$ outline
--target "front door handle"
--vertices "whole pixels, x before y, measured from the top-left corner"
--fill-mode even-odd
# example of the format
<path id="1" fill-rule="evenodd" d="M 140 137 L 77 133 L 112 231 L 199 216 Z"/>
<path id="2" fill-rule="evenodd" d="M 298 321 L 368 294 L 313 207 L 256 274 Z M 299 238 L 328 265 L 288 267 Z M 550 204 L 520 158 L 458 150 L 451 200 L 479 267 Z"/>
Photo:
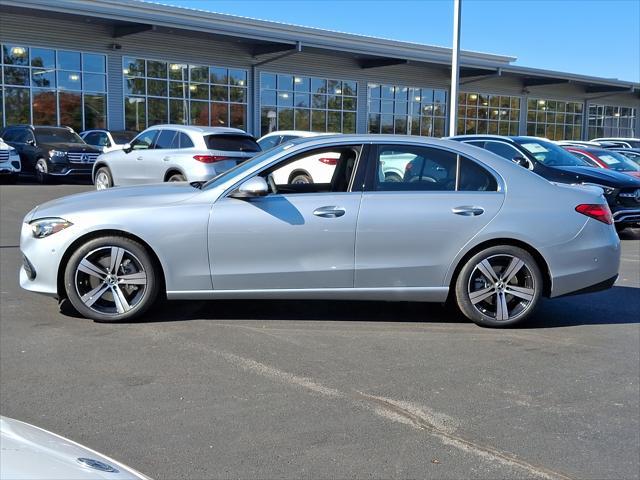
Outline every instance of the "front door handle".
<path id="1" fill-rule="evenodd" d="M 474 206 L 461 206 L 452 208 L 452 213 L 463 216 L 476 216 L 480 215 L 484 213 L 484 209 L 482 207 Z"/>
<path id="2" fill-rule="evenodd" d="M 143 160 L 143 158 L 144 157 L 140 156 L 138 157 L 137 158 L 138 162 L 139 161 Z"/>
<path id="3" fill-rule="evenodd" d="M 168 156 L 167 156 L 163 158 L 163 161 L 170 161 L 170 157 Z"/>
<path id="4" fill-rule="evenodd" d="M 314 210 L 313 214 L 320 217 L 327 218 L 334 218 L 343 216 L 346 212 L 345 208 L 334 206 L 324 206 L 326 207 L 321 207 Z"/>

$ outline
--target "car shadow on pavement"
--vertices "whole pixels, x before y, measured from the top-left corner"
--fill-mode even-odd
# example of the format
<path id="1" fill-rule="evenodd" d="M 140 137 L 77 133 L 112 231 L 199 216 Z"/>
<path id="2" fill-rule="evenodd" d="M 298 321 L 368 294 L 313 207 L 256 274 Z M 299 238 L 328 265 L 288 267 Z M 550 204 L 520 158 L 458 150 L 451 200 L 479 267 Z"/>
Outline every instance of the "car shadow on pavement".
<path id="1" fill-rule="evenodd" d="M 183 301 L 161 301 L 139 319 L 127 323 L 157 323 L 202 320 L 279 320 L 340 322 L 347 321 L 405 323 L 470 323 L 464 317 L 452 309 L 440 304 L 412 302 L 400 302 L 293 300 L 239 300 Z M 618 286 L 604 292 L 543 300 L 534 315 L 516 328 L 523 329 L 552 328 L 584 325 L 606 325 L 639 323 L 640 301 L 640 288 Z M 60 311 L 67 316 L 79 316 L 69 306 L 63 304 Z"/>

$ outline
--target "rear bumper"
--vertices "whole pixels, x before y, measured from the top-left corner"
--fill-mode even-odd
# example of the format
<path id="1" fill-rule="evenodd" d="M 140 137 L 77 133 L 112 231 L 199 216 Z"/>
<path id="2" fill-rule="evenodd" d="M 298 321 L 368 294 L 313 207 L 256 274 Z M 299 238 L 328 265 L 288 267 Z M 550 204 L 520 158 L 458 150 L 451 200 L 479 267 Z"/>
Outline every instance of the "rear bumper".
<path id="1" fill-rule="evenodd" d="M 589 219 L 575 238 L 566 243 L 552 246 L 541 251 L 542 255 L 547 259 L 552 281 L 550 297 L 555 297 L 588 291 L 596 286 L 601 289 L 610 287 L 618 275 L 621 251 L 619 238 L 614 227 L 593 219 Z"/>

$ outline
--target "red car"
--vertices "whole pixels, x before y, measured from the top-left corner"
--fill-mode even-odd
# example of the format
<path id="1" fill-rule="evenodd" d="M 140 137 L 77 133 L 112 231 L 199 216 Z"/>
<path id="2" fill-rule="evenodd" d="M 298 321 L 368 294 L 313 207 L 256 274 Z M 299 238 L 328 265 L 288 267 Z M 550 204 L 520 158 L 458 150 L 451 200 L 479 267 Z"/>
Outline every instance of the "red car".
<path id="1" fill-rule="evenodd" d="M 640 166 L 625 156 L 617 152 L 601 148 L 570 146 L 563 146 L 563 148 L 579 158 L 583 159 L 595 167 L 610 169 L 628 174 L 640 178 Z"/>

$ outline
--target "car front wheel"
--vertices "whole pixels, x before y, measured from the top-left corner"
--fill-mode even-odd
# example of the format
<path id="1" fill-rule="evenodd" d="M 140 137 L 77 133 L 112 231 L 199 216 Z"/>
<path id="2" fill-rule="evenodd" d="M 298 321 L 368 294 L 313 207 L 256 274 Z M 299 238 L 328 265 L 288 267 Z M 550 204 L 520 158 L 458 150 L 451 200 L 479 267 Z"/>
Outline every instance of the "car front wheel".
<path id="1" fill-rule="evenodd" d="M 524 320 L 534 311 L 540 299 L 543 288 L 543 281 L 540 269 L 532 255 L 522 248 L 507 245 L 487 248 L 470 258 L 459 273 L 455 286 L 456 305 L 464 315 L 478 325 L 490 327 L 502 327 L 511 326 Z"/>
<path id="2" fill-rule="evenodd" d="M 36 179 L 40 184 L 44 184 L 48 183 L 50 177 L 47 162 L 44 158 L 40 158 L 36 161 L 35 168 L 35 173 Z"/>
<path id="3" fill-rule="evenodd" d="M 97 171 L 94 182 L 96 190 L 102 190 L 110 188 L 113 186 L 113 180 L 109 168 L 105 167 L 101 167 Z"/>
<path id="4" fill-rule="evenodd" d="M 141 244 L 126 237 L 114 236 L 107 236 L 88 241 L 74 252 L 66 265 L 64 279 L 66 295 L 73 306 L 82 316 L 101 322 L 114 322 L 132 319 L 141 315 L 154 303 L 158 293 L 157 269 L 151 256 Z"/>

